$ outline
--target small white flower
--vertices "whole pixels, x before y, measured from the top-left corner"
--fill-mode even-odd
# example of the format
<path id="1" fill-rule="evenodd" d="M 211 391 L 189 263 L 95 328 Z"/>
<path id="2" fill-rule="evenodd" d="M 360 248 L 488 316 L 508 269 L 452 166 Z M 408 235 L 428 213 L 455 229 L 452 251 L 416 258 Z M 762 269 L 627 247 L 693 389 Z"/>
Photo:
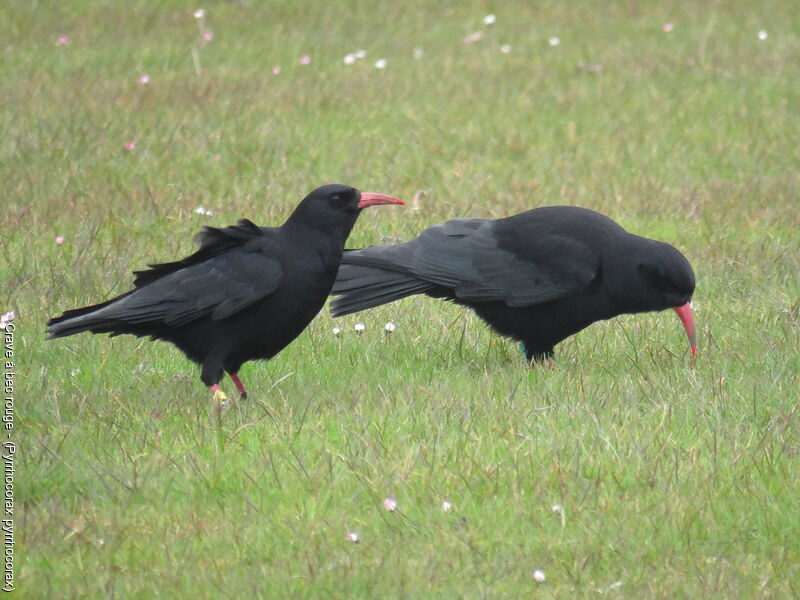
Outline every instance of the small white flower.
<path id="1" fill-rule="evenodd" d="M 334 336 L 338 336 L 339 335 L 341 330 L 340 329 L 339 327 L 333 327 L 332 330 L 332 332 Z"/>
<path id="2" fill-rule="evenodd" d="M 15 311 L 11 310 L 1 316 L 0 317 L 0 321 L 2 321 L 6 322 L 11 321 L 15 319 Z"/>
<path id="3" fill-rule="evenodd" d="M 566 516 L 564 508 L 559 504 L 554 504 L 552 507 L 552 511 L 560 516 L 561 525 L 562 529 L 566 524 Z"/>
<path id="4" fill-rule="evenodd" d="M 378 69 L 384 69 L 387 65 L 387 60 L 385 59 L 379 59 L 374 63 L 374 67 Z"/>
<path id="5" fill-rule="evenodd" d="M 764 41 L 762 40 L 766 40 L 768 36 L 768 34 L 766 31 L 762 30 L 758 32 L 758 39 Z"/>
<path id="6" fill-rule="evenodd" d="M 662 31 L 669 33 L 670 32 L 674 29 L 674 24 L 670 23 L 664 23 L 662 26 Z"/>
<path id="7" fill-rule="evenodd" d="M 272 69 L 272 73 L 275 75 L 280 74 L 281 70 L 281 66 L 279 65 L 274 65 Z"/>
<path id="8" fill-rule="evenodd" d="M 78 368 L 74 369 L 73 368 L 70 372 L 71 377 L 75 377 L 76 376 L 80 373 L 80 369 Z"/>
<path id="9" fill-rule="evenodd" d="M 427 192 L 424 190 L 419 190 L 415 192 L 412 202 L 412 210 L 419 210 L 419 204 L 422 199 L 427 196 Z"/>
<path id="10" fill-rule="evenodd" d="M 346 538 L 348 542 L 355 543 L 359 543 L 360 539 L 358 533 L 354 531 L 352 531 L 347 534 Z"/>
<path id="11" fill-rule="evenodd" d="M 148 84 L 150 80 L 150 76 L 147 74 L 141 74 L 138 79 L 138 83 L 141 85 L 146 85 Z"/>
<path id="12" fill-rule="evenodd" d="M 387 322 L 384 328 L 386 332 L 391 333 L 395 331 L 396 327 L 394 323 L 392 322 Z"/>
<path id="13" fill-rule="evenodd" d="M 487 14 L 483 19 L 483 23 L 488 26 L 493 25 L 496 21 L 496 16 L 493 14 Z"/>
<path id="14" fill-rule="evenodd" d="M 345 55 L 343 59 L 343 63 L 347 65 L 351 65 L 355 63 L 357 59 L 356 55 L 354 53 L 350 53 Z"/>
<path id="15" fill-rule="evenodd" d="M 541 583 L 545 581 L 546 577 L 544 571 L 540 569 L 534 569 L 532 575 L 535 582 Z"/>
<path id="16" fill-rule="evenodd" d="M 424 53 L 422 48 L 418 47 L 413 48 L 413 59 L 418 60 L 422 59 Z"/>
<path id="17" fill-rule="evenodd" d="M 194 11 L 194 18 L 199 19 L 203 19 L 205 14 L 205 13 L 204 9 L 198 9 Z"/>
<path id="18" fill-rule="evenodd" d="M 550 46 L 556 46 L 560 44 L 560 40 L 557 36 L 553 36 L 549 38 L 548 42 Z"/>
<path id="19" fill-rule="evenodd" d="M 363 49 L 359 49 L 354 53 L 356 57 L 356 58 L 361 59 L 365 58 L 367 55 L 367 51 Z"/>
<path id="20" fill-rule="evenodd" d="M 449 512 L 452 508 L 452 503 L 448 500 L 443 500 L 441 504 L 441 508 L 443 512 Z"/>
<path id="21" fill-rule="evenodd" d="M 354 325 L 354 330 L 359 333 L 365 330 L 365 326 L 364 323 L 360 322 Z"/>
<path id="22" fill-rule="evenodd" d="M 393 512 L 397 510 L 397 500 L 391 496 L 384 499 L 383 504 L 384 508 L 389 512 Z"/>
<path id="23" fill-rule="evenodd" d="M 194 213 L 206 216 L 211 216 L 214 214 L 212 210 L 208 209 L 203 208 L 205 207 L 200 206 L 200 207 L 195 208 Z"/>
<path id="24" fill-rule="evenodd" d="M 511 49 L 511 46 L 508 44 L 504 44 L 500 46 L 500 51 L 505 54 L 506 54 L 510 53 Z"/>

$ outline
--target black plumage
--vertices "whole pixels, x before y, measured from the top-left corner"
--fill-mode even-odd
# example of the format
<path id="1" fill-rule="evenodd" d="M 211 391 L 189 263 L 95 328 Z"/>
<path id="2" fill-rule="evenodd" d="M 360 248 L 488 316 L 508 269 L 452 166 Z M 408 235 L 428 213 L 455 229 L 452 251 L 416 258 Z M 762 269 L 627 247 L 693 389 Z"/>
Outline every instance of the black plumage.
<path id="1" fill-rule="evenodd" d="M 202 365 L 201 378 L 219 401 L 225 397 L 218 385 L 225 371 L 229 373 L 242 395 L 246 393 L 237 373 L 243 363 L 250 360 L 271 358 L 298 336 L 323 306 L 337 273 L 345 241 L 363 207 L 379 204 L 402 204 L 401 200 L 380 194 L 362 193 L 349 186 L 327 185 L 310 192 L 281 227 L 260 227 L 245 219 L 227 228 L 206 227 L 197 237 L 200 247 L 195 253 L 179 261 L 152 265 L 149 269 L 135 273 L 134 289 L 104 303 L 68 311 L 49 321 L 47 331 L 50 339 L 87 331 L 94 333 L 130 334 L 168 341 L 180 348 L 189 359 Z"/>
<path id="2" fill-rule="evenodd" d="M 695 289 L 695 276 L 689 263 L 681 253 L 669 244 L 630 234 L 610 218 L 585 208 L 558 206 L 533 209 L 504 219 L 458 218 L 427 228 L 418 238 L 402 244 L 345 251 L 332 293 L 338 296 L 331 306 L 334 316 L 349 314 L 417 294 L 447 299 L 471 308 L 498 333 L 523 343 L 528 361 L 552 357 L 555 345 L 594 322 L 624 314 L 674 308 L 681 319 L 695 353 L 694 326 L 689 302 Z"/>

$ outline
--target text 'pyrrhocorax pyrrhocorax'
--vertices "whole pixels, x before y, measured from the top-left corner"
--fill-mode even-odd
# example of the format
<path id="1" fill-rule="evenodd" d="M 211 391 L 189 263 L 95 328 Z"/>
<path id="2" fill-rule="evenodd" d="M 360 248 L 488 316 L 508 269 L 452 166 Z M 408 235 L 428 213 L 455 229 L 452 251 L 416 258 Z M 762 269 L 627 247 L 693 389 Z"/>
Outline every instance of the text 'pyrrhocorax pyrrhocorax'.
<path id="1" fill-rule="evenodd" d="M 233 226 L 220 229 L 207 226 L 197 237 L 200 247 L 195 253 L 179 261 L 153 265 L 147 270 L 135 272 L 134 289 L 104 303 L 68 311 L 49 321 L 47 331 L 50 339 L 87 331 L 94 333 L 131 334 L 171 342 L 184 352 L 189 359 L 202 365 L 201 379 L 213 392 L 218 403 L 227 399 L 219 386 L 224 371 L 228 372 L 243 398 L 247 393 L 237 373 L 244 361 L 272 358 L 299 335 L 323 306 L 336 276 L 345 242 L 362 208 L 384 204 L 404 204 L 401 200 L 381 194 L 365 193 L 344 185 L 327 185 L 310 192 L 281 227 L 259 227 L 244 218 Z"/>
<path id="2" fill-rule="evenodd" d="M 503 219 L 456 218 L 428 228 L 415 240 L 392 246 L 377 246 L 345 252 L 332 293 L 338 297 L 332 304 L 333 315 L 340 316 L 377 306 L 416 294 L 424 294 L 470 307 L 498 333 L 523 343 L 528 361 L 552 357 L 554 345 L 595 322 L 623 314 L 675 309 L 689 337 L 692 355 L 696 352 L 695 331 L 690 301 L 695 288 L 695 276 L 687 259 L 669 244 L 630 234 L 609 218 L 591 210 L 576 207 L 558 206 L 537 208 Z"/>

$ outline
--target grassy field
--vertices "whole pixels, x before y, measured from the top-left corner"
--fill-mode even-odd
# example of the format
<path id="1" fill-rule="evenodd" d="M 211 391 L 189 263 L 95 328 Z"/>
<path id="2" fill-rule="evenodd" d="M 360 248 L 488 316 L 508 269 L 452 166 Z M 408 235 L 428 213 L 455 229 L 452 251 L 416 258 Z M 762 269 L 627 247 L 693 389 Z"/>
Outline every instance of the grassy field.
<path id="1" fill-rule="evenodd" d="M 1 211 L 0 312 L 16 311 L 16 588 L 26 598 L 787 598 L 800 596 L 800 145 L 800 13 L 795 2 L 462 2 L 456 7 L 433 1 L 379 2 L 76 2 L 4 2 L 0 124 Z M 673 312 L 624 317 L 593 326 L 558 347 L 555 369 L 528 369 L 515 345 L 492 335 L 472 313 L 422 297 L 335 321 L 325 312 L 275 361 L 248 364 L 241 373 L 252 395 L 216 421 L 196 367 L 170 345 L 87 335 L 45 343 L 44 322 L 62 310 L 102 300 L 129 288 L 132 270 L 191 253 L 193 234 L 204 224 L 223 226 L 245 216 L 261 224 L 279 224 L 308 190 L 330 181 L 404 197 L 428 191 L 417 207 L 367 210 L 349 239 L 351 247 L 413 237 L 426 226 L 454 216 L 500 217 L 541 205 L 572 204 L 600 210 L 636 233 L 672 242 L 691 260 L 698 278 L 695 306 L 701 352 L 691 365 L 683 331 Z M 361 49 L 368 55 L 347 66 L 342 58 Z"/>

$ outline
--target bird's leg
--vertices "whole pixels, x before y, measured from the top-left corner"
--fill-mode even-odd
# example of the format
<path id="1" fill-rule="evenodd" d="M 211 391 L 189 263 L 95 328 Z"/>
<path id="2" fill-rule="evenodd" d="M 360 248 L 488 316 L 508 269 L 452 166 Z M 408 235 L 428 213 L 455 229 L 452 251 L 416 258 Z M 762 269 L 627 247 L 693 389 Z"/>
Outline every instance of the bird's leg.
<path id="1" fill-rule="evenodd" d="M 245 387 L 243 383 L 239 377 L 237 373 L 231 373 L 230 376 L 240 394 L 240 397 L 242 400 L 247 399 L 247 392 Z"/>
<path id="2" fill-rule="evenodd" d="M 229 402 L 227 396 L 220 387 L 219 383 L 223 376 L 223 369 L 221 364 L 211 356 L 202 365 L 200 380 L 209 387 L 213 394 L 213 398 L 216 402 L 216 408 L 220 410 L 229 407 Z"/>

